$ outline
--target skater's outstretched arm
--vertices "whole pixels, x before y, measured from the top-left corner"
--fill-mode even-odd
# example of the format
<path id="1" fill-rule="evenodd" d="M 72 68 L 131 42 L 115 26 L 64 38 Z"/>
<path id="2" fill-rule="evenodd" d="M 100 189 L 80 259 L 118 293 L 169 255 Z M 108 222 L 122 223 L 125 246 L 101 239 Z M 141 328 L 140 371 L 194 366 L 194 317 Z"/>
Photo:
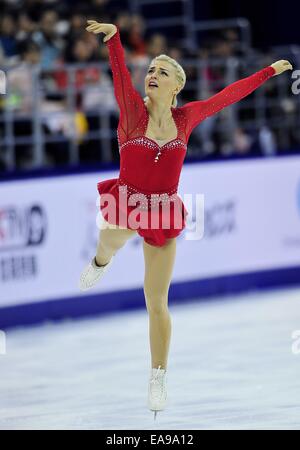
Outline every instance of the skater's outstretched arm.
<path id="1" fill-rule="evenodd" d="M 281 60 L 247 77 L 233 83 L 226 87 L 222 90 L 208 99 L 190 102 L 181 107 L 181 108 L 185 113 L 187 120 L 186 136 L 188 138 L 194 127 L 208 117 L 218 112 L 224 108 L 240 100 L 250 94 L 272 76 L 277 75 L 287 70 L 292 70 L 292 65 L 287 60 Z"/>
<path id="2" fill-rule="evenodd" d="M 144 105 L 141 95 L 139 93 L 134 87 L 132 82 L 130 73 L 126 65 L 125 60 L 124 50 L 121 42 L 119 29 L 116 25 L 112 24 L 101 23 L 94 20 L 88 20 L 86 30 L 95 34 L 103 33 L 106 35 L 102 41 L 107 44 L 110 64 L 113 76 L 114 90 L 116 99 L 120 109 L 120 118 L 119 123 L 124 139 L 129 139 L 131 131 L 135 129 L 143 111 Z"/>

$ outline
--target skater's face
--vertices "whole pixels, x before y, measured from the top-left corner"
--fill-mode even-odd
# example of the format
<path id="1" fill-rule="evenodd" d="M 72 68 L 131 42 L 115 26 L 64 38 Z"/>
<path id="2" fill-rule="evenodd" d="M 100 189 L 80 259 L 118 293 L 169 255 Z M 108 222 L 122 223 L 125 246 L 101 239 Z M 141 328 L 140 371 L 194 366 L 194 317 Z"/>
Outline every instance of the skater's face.
<path id="1" fill-rule="evenodd" d="M 148 69 L 147 74 L 145 78 L 145 91 L 146 95 L 150 98 L 158 99 L 162 102 L 171 104 L 173 99 L 174 91 L 178 92 L 179 88 L 179 84 L 176 75 L 176 69 L 167 61 L 161 60 L 156 61 L 152 61 Z"/>

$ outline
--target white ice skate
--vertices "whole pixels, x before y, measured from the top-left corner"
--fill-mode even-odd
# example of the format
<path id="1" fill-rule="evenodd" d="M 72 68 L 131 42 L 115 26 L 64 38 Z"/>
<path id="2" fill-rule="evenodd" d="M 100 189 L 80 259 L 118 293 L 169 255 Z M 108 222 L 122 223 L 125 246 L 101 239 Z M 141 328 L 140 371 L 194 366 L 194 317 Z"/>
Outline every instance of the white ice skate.
<path id="1" fill-rule="evenodd" d="M 106 265 L 98 267 L 95 262 L 95 256 L 93 259 L 85 268 L 81 274 L 80 278 L 79 287 L 81 291 L 87 290 L 93 287 L 100 279 L 110 266 L 112 263 L 114 257 L 113 255 L 111 259 Z"/>
<path id="2" fill-rule="evenodd" d="M 151 411 L 154 411 L 154 419 L 156 419 L 157 410 L 158 412 L 164 409 L 166 404 L 167 396 L 166 374 L 166 370 L 161 368 L 161 365 L 157 368 L 152 368 L 149 382 L 148 395 L 148 406 Z"/>

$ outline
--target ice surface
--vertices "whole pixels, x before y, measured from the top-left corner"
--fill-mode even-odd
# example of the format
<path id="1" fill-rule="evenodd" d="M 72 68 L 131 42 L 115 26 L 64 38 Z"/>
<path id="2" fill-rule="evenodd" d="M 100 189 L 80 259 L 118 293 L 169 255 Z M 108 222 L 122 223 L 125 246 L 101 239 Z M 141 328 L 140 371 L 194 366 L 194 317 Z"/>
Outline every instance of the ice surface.
<path id="1" fill-rule="evenodd" d="M 43 324 L 38 326 L 8 330 L 6 334 L 6 355 L 0 355 L 1 378 L 0 391 L 0 429 L 171 429 L 300 429 L 300 354 L 292 353 L 292 332 L 300 329 L 300 289 L 290 289 L 211 299 L 207 302 L 193 301 L 178 305 L 171 304 L 172 332 L 168 369 L 168 404 L 166 409 L 158 413 L 155 423 L 146 403 L 148 379 L 150 371 L 150 350 L 148 338 L 148 318 L 146 309 L 122 314 Z"/>

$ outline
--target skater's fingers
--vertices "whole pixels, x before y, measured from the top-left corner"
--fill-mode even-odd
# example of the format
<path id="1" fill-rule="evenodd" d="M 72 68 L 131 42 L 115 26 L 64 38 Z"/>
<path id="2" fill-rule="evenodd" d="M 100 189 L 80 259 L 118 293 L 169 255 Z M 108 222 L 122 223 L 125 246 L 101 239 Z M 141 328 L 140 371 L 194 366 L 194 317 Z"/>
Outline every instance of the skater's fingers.
<path id="1" fill-rule="evenodd" d="M 102 28 L 101 26 L 95 25 L 91 25 L 87 27 L 86 30 L 90 32 L 101 32 Z"/>
<path id="2" fill-rule="evenodd" d="M 283 60 L 283 64 L 286 69 L 288 70 L 292 70 L 293 68 L 291 64 L 288 60 Z"/>
<path id="3" fill-rule="evenodd" d="M 86 29 L 90 31 L 90 30 L 94 30 L 99 29 L 99 27 L 94 25 L 89 25 Z"/>
<path id="4" fill-rule="evenodd" d="M 97 23 L 92 24 L 89 25 L 87 26 L 91 28 L 102 27 L 102 25 Z"/>
<path id="5" fill-rule="evenodd" d="M 95 34 L 99 34 L 101 32 L 96 30 L 87 29 L 88 32 Z"/>

